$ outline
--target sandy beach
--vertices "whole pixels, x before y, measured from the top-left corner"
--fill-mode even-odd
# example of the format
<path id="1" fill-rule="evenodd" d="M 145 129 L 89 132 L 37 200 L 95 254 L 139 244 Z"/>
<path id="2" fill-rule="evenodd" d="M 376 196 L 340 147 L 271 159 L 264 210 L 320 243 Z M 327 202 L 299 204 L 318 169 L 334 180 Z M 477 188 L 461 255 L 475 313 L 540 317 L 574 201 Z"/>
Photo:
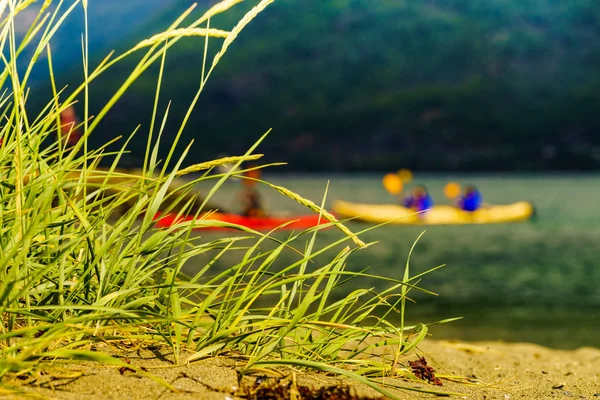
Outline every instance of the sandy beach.
<path id="1" fill-rule="evenodd" d="M 244 361 L 229 357 L 218 357 L 206 359 L 184 366 L 173 366 L 168 349 L 139 349 L 132 348 L 118 350 L 118 356 L 173 385 L 178 391 L 173 392 L 148 378 L 135 372 L 90 362 L 53 364 L 49 374 L 41 375 L 21 386 L 23 393 L 15 398 L 30 395 L 58 399 L 215 399 L 264 398 L 269 394 L 277 398 L 305 398 L 310 391 L 312 398 L 362 399 L 383 397 L 368 387 L 359 385 L 345 379 L 323 374 L 297 372 L 284 374 L 280 379 L 256 375 L 239 378 L 236 369 Z M 582 348 L 575 350 L 554 350 L 531 344 L 519 343 L 479 342 L 473 343 L 427 340 L 420 346 L 420 352 L 403 361 L 416 360 L 422 353 L 444 385 L 438 386 L 386 378 L 386 382 L 402 384 L 408 387 L 442 391 L 455 394 L 464 399 L 600 399 L 600 349 Z M 409 391 L 389 389 L 401 399 L 428 398 L 432 395 Z M 269 387 L 294 387 L 290 390 L 272 394 L 264 388 Z M 96 351 L 112 351 L 105 345 L 98 345 Z M 453 382 L 453 375 L 468 378 L 460 382 Z"/>

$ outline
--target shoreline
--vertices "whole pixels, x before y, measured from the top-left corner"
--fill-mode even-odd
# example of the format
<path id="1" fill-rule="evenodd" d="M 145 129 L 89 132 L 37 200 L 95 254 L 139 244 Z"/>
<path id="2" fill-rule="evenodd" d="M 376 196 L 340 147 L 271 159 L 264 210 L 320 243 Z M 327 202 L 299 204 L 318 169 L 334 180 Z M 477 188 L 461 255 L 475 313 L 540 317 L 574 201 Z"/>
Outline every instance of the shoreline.
<path id="1" fill-rule="evenodd" d="M 386 382 L 422 389 L 455 393 L 464 399 L 564 399 L 568 398 L 593 400 L 600 399 L 600 349 L 585 347 L 574 350 L 556 350 L 529 343 L 471 342 L 426 339 L 416 352 L 401 360 L 404 366 L 424 355 L 429 365 L 435 369 L 435 374 L 442 379 L 443 387 L 413 381 L 385 378 Z M 119 398 L 138 399 L 234 399 L 254 398 L 248 395 L 238 396 L 243 385 L 255 388 L 261 376 L 247 376 L 238 381 L 237 369 L 242 361 L 233 357 L 217 357 L 205 359 L 186 366 L 173 366 L 168 348 L 151 348 L 142 350 L 138 347 L 116 350 L 104 344 L 95 345 L 97 351 L 111 353 L 126 360 L 173 385 L 179 392 L 175 393 L 133 371 L 119 371 L 119 367 L 103 365 L 92 362 L 63 362 L 52 364 L 54 373 L 40 376 L 40 380 L 21 387 L 25 393 L 59 399 L 77 399 L 84 398 L 94 400 Z M 339 399 L 383 398 L 376 391 L 348 380 L 321 373 L 297 373 L 293 375 L 300 389 L 307 388 L 318 391 L 324 388 L 350 388 L 346 394 L 338 393 Z M 389 389 L 401 399 L 430 398 L 435 396 L 421 393 Z M 459 382 L 459 377 L 467 378 Z"/>

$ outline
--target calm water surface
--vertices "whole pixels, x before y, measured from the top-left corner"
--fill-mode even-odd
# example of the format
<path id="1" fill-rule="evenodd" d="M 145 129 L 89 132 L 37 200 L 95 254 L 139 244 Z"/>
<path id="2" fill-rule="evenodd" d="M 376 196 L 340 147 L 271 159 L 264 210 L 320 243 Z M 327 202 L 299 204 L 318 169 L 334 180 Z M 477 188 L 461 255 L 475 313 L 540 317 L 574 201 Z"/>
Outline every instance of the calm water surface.
<path id="1" fill-rule="evenodd" d="M 527 341 L 560 348 L 573 348 L 586 345 L 600 347 L 600 207 L 600 176 L 579 175 L 550 176 L 546 175 L 516 176 L 426 176 L 419 176 L 418 183 L 425 184 L 439 203 L 446 203 L 442 193 L 443 185 L 450 180 L 476 184 L 483 192 L 487 203 L 508 203 L 520 200 L 531 200 L 536 206 L 537 220 L 525 223 L 475 226 L 385 226 L 366 232 L 361 236 L 365 242 L 379 242 L 366 250 L 355 253 L 349 260 L 349 268 L 356 271 L 370 266 L 370 273 L 401 278 L 410 248 L 420 233 L 427 230 L 416 246 L 411 259 L 412 274 L 416 274 L 442 264 L 447 266 L 426 276 L 419 285 L 440 295 L 434 296 L 415 294 L 416 304 L 409 305 L 408 312 L 411 322 L 431 322 L 448 317 L 463 316 L 463 320 L 430 328 L 434 337 L 473 340 Z M 335 199 L 369 203 L 390 203 L 395 199 L 382 188 L 380 176 L 352 176 L 344 175 L 294 176 L 270 175 L 265 178 L 273 183 L 284 186 L 318 203 L 322 200 L 329 179 L 328 204 Z M 302 206 L 265 187 L 261 191 L 271 212 L 292 215 L 307 212 Z M 239 183 L 230 181 L 212 197 L 216 203 L 230 208 Z M 319 234 L 318 246 L 323 246 L 342 236 L 336 229 L 330 229 Z M 387 284 L 376 280 L 352 281 L 344 290 L 349 291 L 359 286 L 382 288 Z M 369 228 L 364 223 L 350 223 L 349 227 L 355 231 Z M 224 259 L 214 268 L 227 268 L 234 260 Z M 282 263 L 297 259 L 291 252 L 283 257 Z M 224 234 L 202 233 L 208 239 Z M 187 272 L 192 273 L 199 266 L 190 264 Z M 207 185 L 200 188 L 206 193 Z"/>

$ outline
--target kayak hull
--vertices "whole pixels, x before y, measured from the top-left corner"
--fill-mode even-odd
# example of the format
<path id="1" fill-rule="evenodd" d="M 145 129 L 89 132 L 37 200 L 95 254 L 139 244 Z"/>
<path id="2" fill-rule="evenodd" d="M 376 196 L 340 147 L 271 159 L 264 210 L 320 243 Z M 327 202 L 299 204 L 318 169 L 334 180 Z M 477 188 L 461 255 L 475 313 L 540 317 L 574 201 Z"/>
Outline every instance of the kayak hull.
<path id="1" fill-rule="evenodd" d="M 328 223 L 328 221 L 317 214 L 305 215 L 290 217 L 247 217 L 236 214 L 220 213 L 213 213 L 205 217 L 201 216 L 197 217 L 198 226 L 193 228 L 195 230 L 230 230 L 235 228 L 224 226 L 219 226 L 219 223 L 234 224 L 258 231 L 267 231 L 276 229 L 281 230 L 299 230 L 311 228 L 320 225 Z M 182 216 L 177 218 L 176 214 L 171 214 L 161 215 L 157 214 L 154 218 L 156 222 L 156 226 L 160 228 L 167 228 L 180 222 L 193 221 L 194 216 Z M 213 225 L 210 221 L 218 221 Z"/>
<path id="2" fill-rule="evenodd" d="M 386 223 L 402 225 L 451 225 L 503 223 L 524 221 L 530 219 L 534 214 L 534 207 L 531 203 L 523 201 L 505 205 L 498 205 L 485 207 L 473 212 L 463 211 L 452 206 L 444 205 L 435 206 L 424 213 L 416 213 L 411 209 L 392 204 L 364 204 L 352 203 L 338 200 L 334 202 L 332 209 L 340 218 L 352 218 L 356 220 L 372 223 Z"/>

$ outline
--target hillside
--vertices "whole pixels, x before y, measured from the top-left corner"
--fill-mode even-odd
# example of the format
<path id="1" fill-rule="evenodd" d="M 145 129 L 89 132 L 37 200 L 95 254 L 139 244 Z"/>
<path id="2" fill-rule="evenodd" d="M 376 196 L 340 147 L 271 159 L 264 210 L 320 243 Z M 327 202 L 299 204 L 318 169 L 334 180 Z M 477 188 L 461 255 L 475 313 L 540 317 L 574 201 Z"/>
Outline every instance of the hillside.
<path id="1" fill-rule="evenodd" d="M 208 159 L 220 153 L 240 153 L 271 126 L 275 129 L 262 149 L 273 160 L 286 160 L 294 170 L 385 170 L 402 166 L 425 170 L 492 170 L 597 169 L 600 165 L 600 119 L 596 110 L 600 97 L 600 7 L 594 0 L 559 2 L 552 0 L 490 0 L 485 2 L 437 0 L 287 0 L 274 3 L 244 31 L 213 76 L 184 134 L 185 140 L 196 139 L 193 159 Z M 199 83 L 203 39 L 182 40 L 167 57 L 168 78 L 163 86 L 163 98 L 173 99 L 167 131 L 173 133 Z M 99 128 L 96 141 L 131 132 L 139 122 L 146 130 L 157 73 L 146 73 Z M 97 105 L 124 79 L 124 65 L 91 90 Z M 150 34 L 166 26 L 189 3 L 182 0 L 142 29 Z M 213 27 L 229 28 L 254 2 L 247 2 L 212 23 Z M 133 145 L 142 149 L 143 135 Z"/>

